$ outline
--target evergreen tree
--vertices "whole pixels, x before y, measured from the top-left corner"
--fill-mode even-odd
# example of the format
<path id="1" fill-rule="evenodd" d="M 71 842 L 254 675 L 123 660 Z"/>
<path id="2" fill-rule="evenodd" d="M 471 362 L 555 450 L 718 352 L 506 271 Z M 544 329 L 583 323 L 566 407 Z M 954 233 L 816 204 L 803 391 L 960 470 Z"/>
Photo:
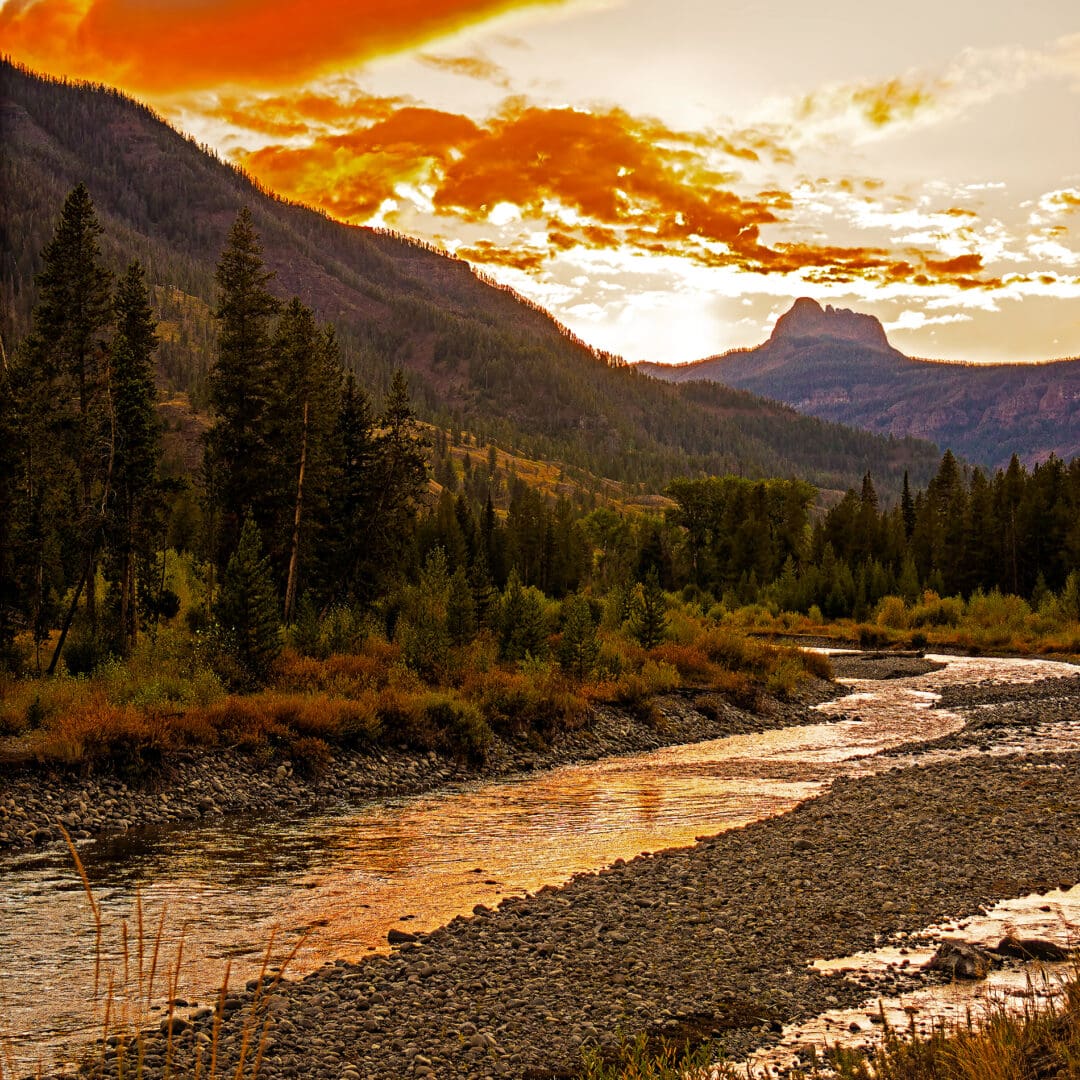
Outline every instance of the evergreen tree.
<path id="1" fill-rule="evenodd" d="M 204 464 L 215 539 L 215 558 L 223 566 L 237 544 L 243 514 L 251 509 L 261 529 L 272 524 L 265 498 L 271 486 L 273 456 L 269 436 L 268 418 L 272 390 L 270 365 L 271 321 L 281 306 L 266 288 L 273 275 L 265 269 L 251 211 L 245 207 L 236 218 L 217 268 L 218 302 L 214 315 L 220 324 L 216 359 L 210 375 L 209 392 L 216 419 L 208 434 Z"/>
<path id="2" fill-rule="evenodd" d="M 473 592 L 463 567 L 459 566 L 450 579 L 447 606 L 447 627 L 452 643 L 459 646 L 466 644 L 475 637 L 477 630 L 477 611 Z"/>
<path id="3" fill-rule="evenodd" d="M 16 509 L 17 484 L 16 477 L 19 461 L 16 441 L 18 429 L 15 401 L 7 359 L 0 342 L 0 670 L 16 667 L 16 659 L 12 644 L 19 619 L 20 594 L 16 563 L 15 539 L 17 534 Z"/>
<path id="4" fill-rule="evenodd" d="M 562 635 L 559 643 L 558 658 L 562 668 L 580 680 L 587 678 L 595 668 L 600 650 L 596 627 L 588 601 L 578 593 L 564 600 Z"/>
<path id="5" fill-rule="evenodd" d="M 908 470 L 905 470 L 903 476 L 903 486 L 901 500 L 901 513 L 905 538 L 910 540 L 915 527 L 916 518 L 915 505 L 911 495 Z"/>
<path id="6" fill-rule="evenodd" d="M 56 598 L 66 587 L 74 586 L 48 671 L 55 670 L 80 597 L 85 589 L 88 621 L 92 630 L 96 627 L 95 563 L 102 539 L 103 511 L 110 481 L 111 443 L 108 421 L 107 334 L 112 317 L 111 276 L 103 264 L 98 239 L 102 232 L 86 185 L 79 184 L 67 197 L 53 236 L 43 252 L 43 267 L 36 280 L 39 292 L 31 333 L 21 352 L 13 381 L 20 434 L 19 490 L 21 499 L 19 542 L 26 560 L 27 605 L 37 640 L 44 640 L 51 622 Z"/>
<path id="7" fill-rule="evenodd" d="M 367 524 L 366 541 L 369 565 L 376 581 L 384 586 L 401 572 L 411 547 L 417 511 L 428 484 L 425 442 L 421 434 L 409 399 L 408 384 L 403 374 L 399 371 L 394 374 L 379 423 L 381 430 L 376 437 L 374 498 Z"/>
<path id="8" fill-rule="evenodd" d="M 372 530 L 370 524 L 376 500 L 378 455 L 373 415 L 369 399 L 350 371 L 346 376 L 332 444 L 331 477 L 328 527 L 321 561 L 324 571 L 323 593 L 349 603 L 368 603 L 374 597 L 377 572 L 372 560 L 377 557 L 369 542 L 360 543 L 360 538 L 370 537 Z"/>
<path id="9" fill-rule="evenodd" d="M 332 434 L 338 406 L 340 367 L 337 343 L 332 331 L 321 333 L 310 310 L 294 297 L 282 314 L 273 340 L 271 370 L 272 397 L 268 409 L 270 439 L 274 460 L 271 476 L 273 524 L 269 555 L 285 585 L 284 620 L 289 625 L 293 618 L 300 576 L 302 547 L 309 552 L 326 508 Z"/>
<path id="10" fill-rule="evenodd" d="M 161 431 L 155 407 L 156 397 L 152 354 L 157 345 L 156 322 L 151 311 L 142 266 L 133 261 L 118 286 L 116 301 L 117 327 L 111 350 L 110 379 L 114 436 L 112 495 L 107 529 L 111 554 L 120 580 L 119 629 L 122 642 L 134 642 L 139 628 L 139 568 L 147 569 L 153 553 L 155 526 L 159 501 L 159 468 L 161 453 Z"/>
<path id="11" fill-rule="evenodd" d="M 398 622 L 396 634 L 405 664 L 424 678 L 433 680 L 439 676 L 447 661 L 451 639 L 448 623 L 448 611 L 451 583 L 446 556 L 442 549 L 436 548 L 429 555 L 421 571 L 417 584 L 405 590 L 402 614 Z"/>
<path id="12" fill-rule="evenodd" d="M 515 568 L 511 573 L 503 594 L 500 611 L 499 630 L 500 657 L 505 660 L 516 661 L 531 657 L 535 659 L 543 658 L 547 652 L 547 638 L 543 610 L 543 597 L 535 588 L 522 586 L 520 576 Z"/>
<path id="13" fill-rule="evenodd" d="M 629 623 L 629 629 L 634 638 L 646 649 L 654 648 L 665 640 L 667 629 L 666 601 L 655 569 L 649 571 L 644 583 L 637 587 L 632 598 Z"/>
<path id="14" fill-rule="evenodd" d="M 225 647 L 236 661 L 245 677 L 256 684 L 264 682 L 271 666 L 281 651 L 281 643 L 277 596 L 275 592 L 271 567 L 263 553 L 259 529 L 250 512 L 245 515 L 237 547 L 227 565 L 216 600 L 214 614 L 224 636 Z"/>

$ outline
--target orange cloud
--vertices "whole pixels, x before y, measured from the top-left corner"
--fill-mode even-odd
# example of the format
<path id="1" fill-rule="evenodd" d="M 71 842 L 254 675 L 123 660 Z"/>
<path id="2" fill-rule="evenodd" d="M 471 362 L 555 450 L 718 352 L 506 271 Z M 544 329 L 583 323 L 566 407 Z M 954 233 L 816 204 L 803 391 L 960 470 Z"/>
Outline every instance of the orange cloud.
<path id="1" fill-rule="evenodd" d="M 488 82 L 505 89 L 510 86 L 510 79 L 504 68 L 487 58 L 476 56 L 451 57 L 427 54 L 421 54 L 416 58 L 421 62 L 436 69 L 481 81 Z"/>
<path id="2" fill-rule="evenodd" d="M 154 93 L 205 88 L 230 83 L 271 86 L 289 83 L 424 43 L 509 10 L 526 6 L 561 4 L 566 0 L 335 0 L 152 0 L 13 0 L 0 9 L 0 35 L 5 51 L 20 61 L 58 75 L 116 83 L 126 89 Z"/>
<path id="3" fill-rule="evenodd" d="M 905 280 L 924 285 L 946 283 L 963 288 L 992 288 L 999 280 L 983 276 L 982 257 L 974 253 L 945 259 L 932 253 L 804 242 L 766 243 L 762 232 L 777 224 L 791 225 L 794 199 L 779 187 L 744 196 L 732 189 L 739 177 L 716 169 L 717 154 L 732 155 L 731 145 L 753 145 L 752 133 L 740 133 L 738 140 L 669 129 L 656 119 L 635 117 L 617 108 L 593 111 L 533 106 L 515 99 L 484 124 L 458 114 L 373 99 L 370 119 L 348 130 L 316 132 L 305 146 L 271 146 L 242 157 L 242 164 L 272 189 L 314 204 L 339 217 L 362 223 L 381 211 L 385 221 L 395 218 L 390 206 L 410 202 L 445 219 L 499 230 L 456 251 L 469 261 L 535 272 L 548 260 L 575 249 L 632 251 L 685 258 L 709 267 L 725 266 L 760 274 L 798 274 L 811 281 L 846 282 L 862 279 L 885 283 Z M 286 123 L 324 108 L 309 101 L 302 110 L 275 112 L 278 121 Z M 503 225 L 513 219 L 528 223 L 519 240 L 509 243 Z M 340 105 L 324 111 L 343 121 Z M 778 149 L 766 136 L 760 145 Z"/>

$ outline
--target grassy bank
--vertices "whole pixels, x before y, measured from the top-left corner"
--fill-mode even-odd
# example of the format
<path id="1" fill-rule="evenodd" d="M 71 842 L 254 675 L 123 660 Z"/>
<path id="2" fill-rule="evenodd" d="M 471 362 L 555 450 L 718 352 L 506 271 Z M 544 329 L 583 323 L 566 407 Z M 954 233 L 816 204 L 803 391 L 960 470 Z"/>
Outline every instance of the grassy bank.
<path id="1" fill-rule="evenodd" d="M 260 688 L 239 689 L 211 639 L 176 624 L 143 639 L 128 659 L 105 659 L 85 674 L 42 678 L 0 677 L 0 752 L 10 760 L 76 768 L 110 768 L 133 777 L 159 768 L 179 749 L 232 747 L 263 757 L 287 756 L 302 770 L 316 772 L 329 766 L 335 749 L 387 745 L 434 750 L 478 763 L 495 737 L 541 747 L 560 732 L 586 727 L 594 705 L 610 704 L 659 722 L 652 699 L 677 688 L 697 688 L 752 710 L 768 695 L 791 699 L 810 676 L 829 678 L 828 662 L 793 649 L 768 645 L 669 595 L 664 602 L 662 641 L 646 649 L 630 627 L 596 602 L 596 624 L 590 620 L 583 635 L 569 626 L 569 602 L 545 601 L 534 652 L 517 661 L 504 659 L 496 632 L 483 629 L 464 645 L 439 645 L 437 663 L 400 633 L 392 641 L 381 627 L 340 612 L 290 635 Z M 571 632 L 583 638 L 571 649 Z"/>

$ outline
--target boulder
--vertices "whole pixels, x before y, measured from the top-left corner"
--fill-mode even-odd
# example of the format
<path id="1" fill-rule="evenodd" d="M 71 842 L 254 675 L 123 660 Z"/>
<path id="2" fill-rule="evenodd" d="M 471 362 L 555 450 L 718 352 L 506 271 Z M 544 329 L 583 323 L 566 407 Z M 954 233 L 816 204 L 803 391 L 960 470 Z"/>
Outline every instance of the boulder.
<path id="1" fill-rule="evenodd" d="M 927 970 L 944 972 L 955 979 L 968 980 L 978 980 L 986 978 L 993 964 L 993 957 L 985 950 L 973 945 L 958 941 L 944 941 L 926 966 Z"/>
<path id="2" fill-rule="evenodd" d="M 993 951 L 996 955 L 1027 961 L 1052 962 L 1063 962 L 1069 958 L 1069 952 L 1064 948 L 1047 940 L 1035 938 L 1019 938 L 1012 936 L 1006 936 Z"/>

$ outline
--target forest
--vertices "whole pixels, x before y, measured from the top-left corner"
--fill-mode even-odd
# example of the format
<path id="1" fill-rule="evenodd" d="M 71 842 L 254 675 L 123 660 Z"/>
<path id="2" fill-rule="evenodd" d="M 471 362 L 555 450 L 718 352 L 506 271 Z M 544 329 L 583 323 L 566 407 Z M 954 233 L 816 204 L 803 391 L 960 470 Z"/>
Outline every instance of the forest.
<path id="1" fill-rule="evenodd" d="M 915 641 L 989 618 L 1023 634 L 1075 627 L 1080 609 L 1080 463 L 1052 459 L 1029 470 L 1016 460 L 992 476 L 945 453 L 926 488 L 879 495 L 870 474 L 827 507 L 809 481 L 724 475 L 675 478 L 660 505 L 638 505 L 563 482 L 546 489 L 526 481 L 505 451 L 467 431 L 420 424 L 400 370 L 378 398 L 343 366 L 337 334 L 297 298 L 279 299 L 250 212 L 240 211 L 219 259 L 200 468 L 190 470 L 163 454 L 159 328 L 144 271 L 136 260 L 115 280 L 101 257 L 101 225 L 86 187 L 70 192 L 44 253 L 30 329 L 5 366 L 0 384 L 0 651 L 9 682 L 0 733 L 26 733 L 83 695 L 116 723 L 135 705 L 161 720 L 163 710 L 265 693 L 243 715 L 283 708 L 293 738 L 322 740 L 356 730 L 355 693 L 376 693 L 363 729 L 430 741 L 451 736 L 477 752 L 499 723 L 546 727 L 579 720 L 591 699 L 646 703 L 654 691 L 697 680 L 739 695 L 794 692 L 807 661 L 746 639 L 745 626 L 802 616 L 816 625 L 849 620 Z M 325 723 L 297 720 L 331 689 L 350 703 Z M 325 673 L 351 654 L 367 673 L 356 685 Z M 86 750 L 86 732 L 55 752 L 78 759 Z"/>

